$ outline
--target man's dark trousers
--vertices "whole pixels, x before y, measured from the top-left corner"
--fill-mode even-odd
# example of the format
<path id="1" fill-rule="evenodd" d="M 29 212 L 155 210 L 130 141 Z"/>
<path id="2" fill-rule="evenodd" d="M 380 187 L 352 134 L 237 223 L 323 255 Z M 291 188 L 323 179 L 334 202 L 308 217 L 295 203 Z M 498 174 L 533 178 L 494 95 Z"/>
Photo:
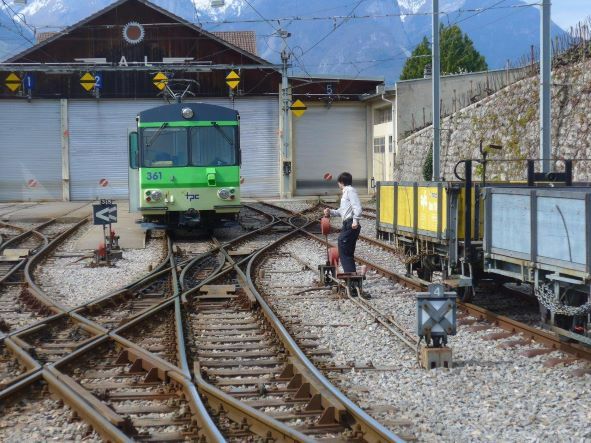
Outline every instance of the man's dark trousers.
<path id="1" fill-rule="evenodd" d="M 345 221 L 344 220 L 341 232 L 338 239 L 338 247 L 340 259 L 344 272 L 356 272 L 356 268 L 354 258 L 354 254 L 357 240 L 359 236 L 361 227 L 358 225 L 357 229 L 352 229 L 353 219 L 349 219 Z"/>

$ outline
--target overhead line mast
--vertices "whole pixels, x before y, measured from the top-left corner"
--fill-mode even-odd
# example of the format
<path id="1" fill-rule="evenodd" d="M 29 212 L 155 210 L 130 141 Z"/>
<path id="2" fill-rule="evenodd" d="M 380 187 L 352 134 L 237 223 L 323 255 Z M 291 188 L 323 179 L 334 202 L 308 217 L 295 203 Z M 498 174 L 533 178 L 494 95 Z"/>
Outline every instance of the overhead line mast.
<path id="1" fill-rule="evenodd" d="M 542 160 L 542 172 L 546 173 L 550 172 L 552 168 L 551 163 L 552 154 L 551 149 L 551 44 L 550 40 L 551 16 L 551 0 L 542 0 L 540 15 L 541 19 L 540 34 L 541 57 L 540 64 L 540 153 Z"/>
<path id="2" fill-rule="evenodd" d="M 432 81 L 432 101 L 433 125 L 432 180 L 436 181 L 440 180 L 440 55 L 439 32 L 439 0 L 433 0 L 432 27 Z"/>

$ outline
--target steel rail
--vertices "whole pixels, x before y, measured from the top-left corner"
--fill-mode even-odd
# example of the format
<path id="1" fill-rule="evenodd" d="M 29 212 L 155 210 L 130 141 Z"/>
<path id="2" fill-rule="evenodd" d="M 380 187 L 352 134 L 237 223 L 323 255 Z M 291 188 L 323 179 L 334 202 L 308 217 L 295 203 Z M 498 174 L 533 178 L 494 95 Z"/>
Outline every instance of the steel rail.
<path id="1" fill-rule="evenodd" d="M 26 377 L 8 386 L 2 390 L 0 390 L 0 400 L 3 400 L 14 394 L 27 387 L 31 384 L 41 379 L 42 377 L 42 368 L 34 371 Z"/>
<path id="2" fill-rule="evenodd" d="M 37 285 L 32 277 L 32 273 L 38 262 L 54 248 L 65 238 L 84 224 L 88 222 L 88 217 L 86 217 L 70 228 L 61 233 L 36 254 L 28 260 L 24 271 L 26 280 L 29 290 L 33 296 L 55 313 L 67 312 L 68 308 L 49 299 L 41 289 Z"/>
<path id="3" fill-rule="evenodd" d="M 183 268 L 179 276 L 178 277 L 180 288 L 183 292 L 187 289 L 186 275 L 188 271 L 198 264 L 199 262 L 204 261 L 208 258 L 211 257 L 214 252 L 218 252 L 218 264 L 212 272 L 212 276 L 220 272 L 224 265 L 223 255 L 219 251 L 222 246 L 216 246 L 214 251 L 209 251 L 201 254 L 197 256 L 193 259 L 185 266 Z"/>
<path id="4" fill-rule="evenodd" d="M 119 335 L 115 332 L 109 332 L 80 348 L 56 362 L 46 366 L 54 369 L 54 374 L 61 374 L 58 369 L 64 365 L 76 361 L 83 355 L 103 344 L 111 341 L 128 353 L 130 359 L 141 360 L 143 368 L 147 371 L 156 367 L 162 379 L 170 378 L 181 385 L 185 396 L 199 426 L 207 441 L 215 442 L 224 440 L 219 438 L 220 434 L 207 413 L 190 380 L 180 368 L 145 350 L 131 341 Z M 87 391 L 83 395 L 88 399 L 103 404 L 91 392 Z M 167 303 L 162 304 L 161 309 L 173 304 L 175 300 L 169 298 Z M 95 409 L 93 413 L 108 421 L 108 418 Z M 118 329 L 118 333 L 134 325 L 127 324 Z M 96 422 L 96 417 L 85 418 L 90 424 Z M 153 312 L 142 315 L 141 321 L 150 316 Z M 78 411 L 79 404 L 73 404 L 72 407 Z M 138 322 L 141 319 L 135 319 L 134 324 Z M 131 439 L 125 437 L 125 441 L 131 441 Z"/>
<path id="5" fill-rule="evenodd" d="M 369 268 L 374 270 L 384 276 L 389 277 L 411 289 L 423 291 L 430 283 L 415 277 L 408 277 L 398 273 L 386 269 L 366 259 L 359 257 L 355 257 L 355 260 L 365 265 Z M 308 231 L 305 231 L 307 235 L 312 237 L 323 244 L 333 248 L 337 246 L 333 243 L 329 242 L 315 234 Z"/>
<path id="6" fill-rule="evenodd" d="M 27 258 L 23 258 L 16 264 L 5 274 L 2 276 L 0 276 L 0 287 L 6 281 L 14 274 L 23 267 L 26 262 L 27 262 Z"/>
<path id="7" fill-rule="evenodd" d="M 353 297 L 350 293 L 349 289 L 343 281 L 331 276 L 330 277 L 333 283 L 345 290 L 349 299 L 370 315 L 410 348 L 414 351 L 416 348 L 418 340 L 413 336 L 391 316 L 386 316 L 381 313 L 372 305 L 362 298 L 357 297 Z M 317 270 L 315 269 L 306 262 L 298 257 L 294 256 L 292 257 L 310 270 L 316 272 Z"/>
<path id="8" fill-rule="evenodd" d="M 37 372 L 43 367 L 36 361 L 10 338 L 6 338 L 1 341 L 9 351 L 13 353 L 18 361 L 27 369 L 22 373 L 14 377 L 0 381 L 1 391 L 5 390 L 14 385 L 29 377 Z"/>
<path id="9" fill-rule="evenodd" d="M 60 379 L 59 373 L 54 370 L 47 368 L 42 371 L 42 376 L 49 386 L 51 391 L 53 391 L 81 417 L 92 426 L 94 430 L 106 440 L 118 443 L 129 442 L 134 441 L 128 437 L 125 434 L 102 415 L 95 410 L 89 402 L 84 399 L 75 391 Z"/>
<path id="10" fill-rule="evenodd" d="M 591 348 L 561 341 L 559 337 L 549 332 L 534 328 L 505 316 L 499 315 L 487 309 L 468 303 L 457 301 L 457 306 L 461 309 L 476 317 L 494 324 L 507 331 L 515 333 L 519 332 L 537 342 L 550 346 L 554 349 L 563 351 L 576 357 L 591 361 Z M 427 290 L 429 282 L 416 278 L 410 278 L 392 271 L 387 270 L 365 259 L 356 256 L 356 260 L 381 274 L 386 277 L 404 285 L 408 288 L 423 292 Z M 308 234 L 324 244 L 334 247 L 334 244 L 328 242 L 312 233 L 308 232 Z"/>
<path id="11" fill-rule="evenodd" d="M 208 403 L 212 406 L 217 405 L 219 410 L 221 406 L 232 420 L 238 423 L 243 423 L 245 419 L 249 430 L 263 438 L 270 439 L 274 441 L 285 441 L 310 442 L 314 440 L 302 433 L 291 428 L 287 425 L 234 398 L 226 393 L 205 381 L 197 368 L 194 372 L 194 381 L 201 395 L 208 399 Z M 231 263 L 231 267 L 221 272 L 216 278 L 224 274 L 236 271 L 240 285 L 246 290 L 248 285 L 246 279 L 239 266 L 244 260 L 236 262 L 220 244 L 220 249 L 223 253 L 227 261 Z"/>
<path id="12" fill-rule="evenodd" d="M 271 441 L 283 441 L 306 442 L 314 441 L 305 435 L 293 429 L 250 406 L 245 404 L 217 388 L 206 382 L 201 376 L 198 371 L 195 371 L 194 381 L 201 395 L 207 399 L 210 406 L 218 409 L 222 408 L 234 422 L 241 423 L 243 418 L 246 418 L 249 430 L 258 435 Z"/>
<path id="13" fill-rule="evenodd" d="M 17 236 L 22 234 L 22 233 L 26 231 L 26 229 L 19 226 L 14 225 L 0 221 L 0 227 L 2 227 L 16 230 L 20 232 Z M 5 249 L 5 245 L 8 241 L 5 236 L 5 234 L 0 234 L 0 252 L 4 250 Z"/>
<path id="14" fill-rule="evenodd" d="M 18 361 L 25 366 L 31 368 L 26 373 L 33 373 L 38 371 L 42 368 L 24 349 L 28 348 L 20 337 L 25 336 L 38 330 L 66 316 L 64 312 L 59 307 L 46 297 L 44 293 L 37 287 L 33 281 L 31 274 L 31 263 L 37 261 L 46 254 L 61 241 L 87 221 L 87 219 L 83 219 L 70 228 L 58 235 L 55 239 L 48 243 L 32 257 L 28 259 L 25 268 L 25 278 L 28 284 L 29 292 L 43 307 L 54 314 L 30 325 L 20 328 L 5 335 L 1 338 L 7 345 Z M 92 336 L 99 335 L 104 332 L 97 328 L 84 319 L 73 319 L 79 322 L 81 327 Z M 39 226 L 45 227 L 57 220 L 53 219 Z M 35 231 L 31 230 L 34 234 L 42 236 L 47 242 L 47 237 L 42 234 Z M 18 378 L 7 381 L 9 386 L 18 381 Z M 30 363 L 35 361 L 36 365 Z"/>
<path id="15" fill-rule="evenodd" d="M 505 316 L 496 314 L 489 310 L 473 304 L 457 301 L 458 307 L 473 316 L 481 320 L 485 320 L 507 331 L 515 333 L 520 333 L 535 341 L 549 346 L 553 349 L 562 351 L 580 358 L 591 361 L 591 347 L 561 341 L 558 335 L 542 330 L 538 329 L 512 319 Z"/>
<path id="16" fill-rule="evenodd" d="M 299 230 L 295 230 L 259 250 L 250 260 L 245 275 L 240 268 L 235 267 L 236 272 L 244 281 L 256 299 L 264 313 L 292 356 L 298 360 L 309 375 L 313 379 L 322 387 L 323 391 L 340 403 L 348 413 L 362 429 L 366 442 L 380 442 L 385 441 L 400 442 L 405 441 L 383 426 L 356 405 L 328 381 L 324 376 L 310 361 L 294 340 L 262 296 L 257 290 L 252 280 L 254 265 L 265 253 L 296 234 Z"/>
<path id="17" fill-rule="evenodd" d="M 60 364 L 73 358 L 88 349 L 98 345 L 108 338 L 112 338 L 121 344 L 125 346 L 132 346 L 134 343 L 129 342 L 121 337 L 117 336 L 115 331 L 112 333 L 108 333 L 99 337 L 92 337 L 87 344 L 80 348 L 75 352 L 55 363 L 51 366 L 56 366 Z M 190 383 L 187 385 L 182 382 L 183 379 L 185 379 L 186 375 L 185 371 L 179 372 L 177 377 L 171 374 L 178 373 L 176 372 L 180 370 L 173 365 L 169 365 L 166 361 L 161 360 L 157 364 L 168 366 L 170 371 L 175 371 L 170 373 L 174 378 L 181 378 L 181 384 L 183 384 L 185 388 L 189 390 L 194 389 Z M 38 379 L 38 374 L 33 374 L 22 381 L 18 386 L 23 386 L 27 384 L 32 380 Z M 157 308 L 153 308 L 149 311 L 153 311 L 163 309 L 166 302 L 164 302 L 159 304 Z M 171 266 L 166 270 L 174 269 L 178 266 L 171 262 Z M 179 301 L 178 295 L 173 297 L 176 305 Z M 144 278 L 135 283 L 139 284 L 143 282 L 147 279 Z M 157 356 L 153 356 L 150 354 L 151 357 L 157 361 L 160 360 Z M 130 323 L 123 326 L 122 328 L 130 327 L 131 323 Z M 11 388 L 10 392 L 14 391 L 16 384 Z M 2 394 L 8 395 L 8 391 L 4 390 Z M 61 315 L 56 315 L 51 318 L 56 318 L 61 317 Z M 189 392 L 189 398 L 194 397 L 194 395 Z M 139 348 L 138 346 L 138 352 L 146 352 Z M 246 261 L 248 258 L 241 260 L 241 263 Z M 47 318 L 45 322 L 40 322 L 40 324 L 47 323 Z M 90 417 L 88 420 L 94 420 L 95 418 Z M 146 316 L 150 313 L 145 313 L 142 315 Z M 235 239 L 230 243 L 232 243 L 237 239 Z M 252 235 L 252 233 L 248 233 L 250 234 L 245 235 Z M 44 250 L 49 248 L 45 247 Z M 183 365 L 188 366 L 186 363 Z M 205 284 L 202 281 L 201 284 Z M 213 280 L 214 276 L 211 277 Z M 70 315 L 71 311 L 68 312 Z M 222 272 L 227 272 L 227 270 Z M 180 331 L 182 332 L 182 327 Z M 186 355 L 186 353 L 182 353 Z"/>
<path id="18" fill-rule="evenodd" d="M 174 257 L 171 257 L 171 262 L 174 292 L 175 328 L 177 347 L 178 360 L 180 364 L 180 368 L 184 376 L 191 380 L 191 371 L 187 359 L 187 352 L 185 346 L 185 340 L 183 328 L 183 321 L 181 309 L 181 299 L 179 291 L 180 286 L 174 262 Z M 208 441 L 225 441 L 223 436 L 207 411 L 195 387 L 191 385 L 190 393 L 198 407 L 200 414 L 202 415 L 211 435 Z M 220 260 L 219 266 L 213 273 L 214 276 L 218 274 L 224 264 L 224 260 Z M 187 271 L 188 265 L 183 271 Z M 196 261 L 190 263 L 193 265 Z"/>
<path id="19" fill-rule="evenodd" d="M 346 288 L 348 297 L 356 304 L 374 318 L 394 335 L 398 338 L 412 350 L 415 351 L 419 340 L 413 336 L 390 316 L 385 316 L 379 313 L 379 311 L 365 300 L 361 301 L 357 297 L 353 298 L 349 292 L 349 288 Z M 342 282 L 339 283 L 344 286 Z"/>
<path id="20" fill-rule="evenodd" d="M 12 238 L 1 245 L 0 249 L 0 253 L 9 246 L 15 243 L 17 243 L 32 235 L 36 235 L 41 237 L 45 246 L 49 243 L 47 237 L 38 231 L 39 230 L 44 228 L 51 224 L 55 223 L 58 220 L 54 218 L 47 221 L 28 230 L 17 236 Z M 14 225 L 10 227 L 15 227 Z"/>

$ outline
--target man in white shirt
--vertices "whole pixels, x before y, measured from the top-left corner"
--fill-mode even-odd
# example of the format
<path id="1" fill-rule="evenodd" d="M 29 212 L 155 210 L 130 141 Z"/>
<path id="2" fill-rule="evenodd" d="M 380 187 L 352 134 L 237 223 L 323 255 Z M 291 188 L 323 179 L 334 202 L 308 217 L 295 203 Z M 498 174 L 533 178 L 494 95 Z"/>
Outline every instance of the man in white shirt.
<path id="1" fill-rule="evenodd" d="M 350 273 L 356 271 L 354 255 L 356 244 L 361 228 L 359 222 L 362 212 L 362 207 L 357 192 L 352 186 L 352 175 L 347 172 L 342 172 L 337 179 L 338 186 L 342 191 L 342 196 L 339 209 L 335 210 L 326 207 L 324 211 L 325 216 L 340 216 L 343 221 L 342 229 L 338 239 L 338 244 L 339 256 L 344 272 Z"/>

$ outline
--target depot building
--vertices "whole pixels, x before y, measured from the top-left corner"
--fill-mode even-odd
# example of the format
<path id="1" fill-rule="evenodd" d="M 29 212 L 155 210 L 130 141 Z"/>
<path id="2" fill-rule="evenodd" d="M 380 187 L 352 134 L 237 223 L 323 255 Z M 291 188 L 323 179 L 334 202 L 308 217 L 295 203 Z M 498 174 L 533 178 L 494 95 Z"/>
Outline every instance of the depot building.
<path id="1" fill-rule="evenodd" d="M 282 87 L 282 67 L 257 56 L 255 32 L 245 31 L 211 33 L 145 0 L 121 0 L 59 33 L 37 35 L 39 43 L 0 64 L 0 111 L 2 115 L 2 135 L 0 139 L 0 201 L 54 200 L 91 200 L 99 198 L 126 198 L 128 194 L 128 134 L 135 129 L 137 113 L 172 100 L 165 85 L 179 95 L 186 91 L 183 101 L 211 103 L 236 109 L 240 113 L 243 189 L 244 197 L 267 197 L 335 194 L 337 184 L 323 179 L 327 172 L 335 176 L 345 170 L 352 172 L 357 187 L 368 189 L 372 173 L 372 150 L 368 107 L 362 98 L 374 92 L 381 79 L 310 76 L 289 76 L 285 96 Z M 292 106 L 299 98 L 306 110 L 297 118 L 301 106 Z M 287 137 L 283 138 L 284 119 Z"/>

